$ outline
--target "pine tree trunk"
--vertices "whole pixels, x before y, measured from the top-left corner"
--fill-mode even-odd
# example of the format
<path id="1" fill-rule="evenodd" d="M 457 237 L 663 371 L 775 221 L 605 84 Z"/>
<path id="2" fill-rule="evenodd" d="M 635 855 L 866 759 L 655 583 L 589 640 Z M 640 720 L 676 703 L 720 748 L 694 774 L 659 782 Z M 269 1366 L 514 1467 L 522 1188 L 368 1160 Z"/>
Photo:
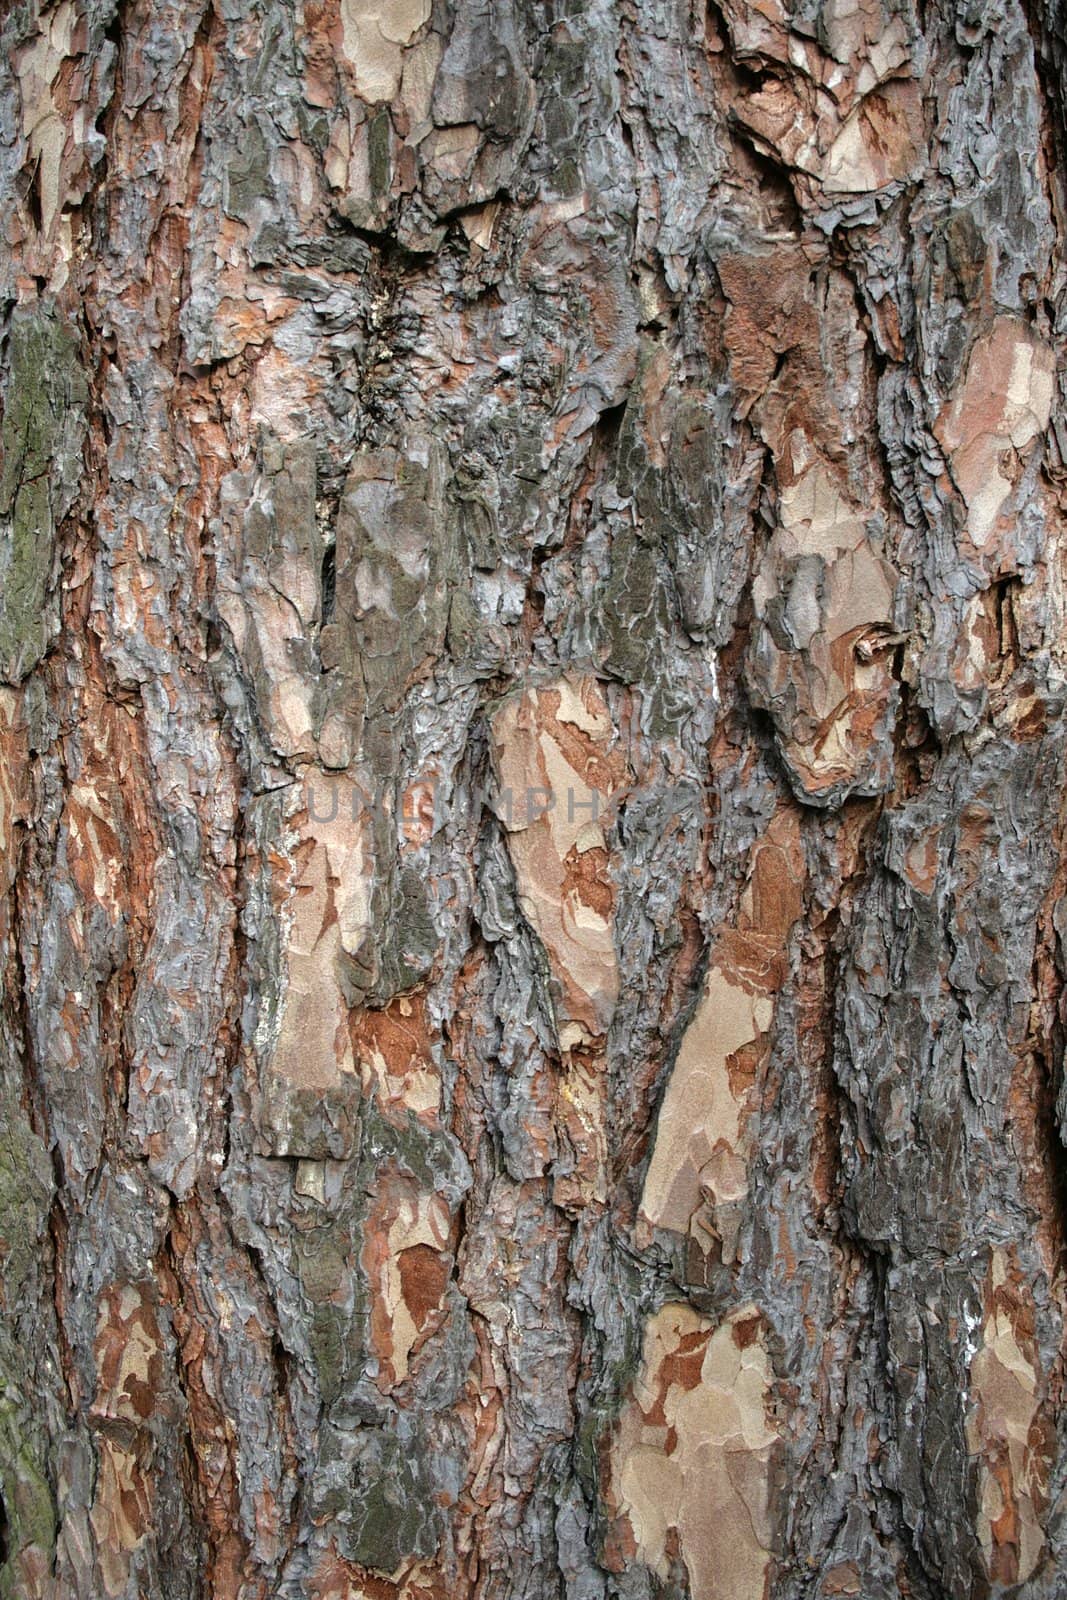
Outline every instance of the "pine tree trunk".
<path id="1" fill-rule="evenodd" d="M 8 2 L 0 26 L 0 338 L 0 1597 L 34 1600 L 896 1600 L 1056 1599 L 1067 1593 L 1065 885 L 1067 170 L 1067 27 L 1054 0 L 65 0 Z"/>

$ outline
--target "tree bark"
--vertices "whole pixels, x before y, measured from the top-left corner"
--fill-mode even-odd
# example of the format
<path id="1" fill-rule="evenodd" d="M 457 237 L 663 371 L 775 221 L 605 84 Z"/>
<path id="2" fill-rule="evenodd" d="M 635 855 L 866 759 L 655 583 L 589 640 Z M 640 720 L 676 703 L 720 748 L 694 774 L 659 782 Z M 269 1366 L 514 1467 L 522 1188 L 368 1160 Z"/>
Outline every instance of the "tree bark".
<path id="1" fill-rule="evenodd" d="M 1065 890 L 1067 26 L 1058 0 L 60 0 L 18 0 L 0 20 L 0 338 L 0 1596 L 42 1600 L 834 1600 L 1053 1600 L 1067 1592 Z"/>

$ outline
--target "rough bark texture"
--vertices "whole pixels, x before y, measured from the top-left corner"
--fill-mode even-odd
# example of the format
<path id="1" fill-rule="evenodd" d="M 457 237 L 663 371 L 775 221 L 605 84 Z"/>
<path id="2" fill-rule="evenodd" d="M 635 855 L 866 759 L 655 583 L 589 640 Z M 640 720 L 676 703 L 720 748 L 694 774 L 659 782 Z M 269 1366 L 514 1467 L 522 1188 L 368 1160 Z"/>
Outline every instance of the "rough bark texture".
<path id="1" fill-rule="evenodd" d="M 1067 161 L 1067 23 L 1060 0 L 29 0 L 25 0 L 0 20 L 0 339 L 0 1597 L 34 1600 L 833 1600 L 1055 1600 L 1067 1592 L 1065 704 L 1067 700 Z"/>

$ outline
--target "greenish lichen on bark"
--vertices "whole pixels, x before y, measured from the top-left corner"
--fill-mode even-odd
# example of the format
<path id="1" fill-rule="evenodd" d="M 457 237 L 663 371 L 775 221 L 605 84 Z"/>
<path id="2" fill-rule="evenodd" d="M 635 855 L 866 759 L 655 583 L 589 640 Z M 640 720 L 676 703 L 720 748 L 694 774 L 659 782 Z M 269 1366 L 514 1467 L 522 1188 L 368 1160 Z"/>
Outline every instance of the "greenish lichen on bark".
<path id="1" fill-rule="evenodd" d="M 0 1569 L 0 1595 L 6 1600 L 19 1600 L 24 1562 L 33 1552 L 50 1562 L 55 1542 L 56 1510 L 47 1467 L 48 1441 L 33 1402 L 39 1353 L 25 1315 L 36 1295 L 47 1246 L 47 1223 L 54 1182 L 45 1146 L 30 1127 L 13 1086 L 6 1082 L 0 1090 L 0 1493 L 6 1521 L 4 1562 Z"/>
<path id="2" fill-rule="evenodd" d="M 88 389 L 80 362 L 78 337 L 54 310 L 33 307 L 14 310 L 8 336 L 2 422 L 0 428 L 0 679 L 19 683 L 42 658 L 59 625 L 54 585 L 56 529 L 72 507 L 80 480 L 80 457 Z"/>

